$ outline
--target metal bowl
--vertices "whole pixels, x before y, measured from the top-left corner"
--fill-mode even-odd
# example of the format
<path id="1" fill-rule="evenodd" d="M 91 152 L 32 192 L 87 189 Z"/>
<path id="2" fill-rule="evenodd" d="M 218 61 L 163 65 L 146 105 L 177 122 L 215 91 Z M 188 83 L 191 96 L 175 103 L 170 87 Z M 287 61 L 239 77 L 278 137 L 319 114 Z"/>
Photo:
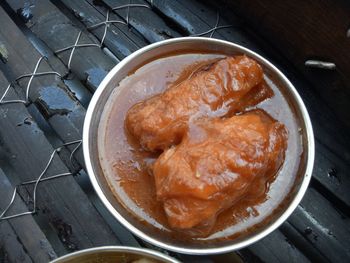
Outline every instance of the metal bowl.
<path id="1" fill-rule="evenodd" d="M 159 42 L 145 47 L 135 52 L 116 65 L 102 82 L 92 98 L 86 115 L 83 133 L 83 150 L 87 171 L 93 186 L 100 199 L 115 218 L 135 235 L 152 244 L 169 250 L 181 253 L 198 255 L 222 253 L 243 248 L 263 238 L 281 225 L 294 210 L 301 200 L 307 188 L 311 178 L 314 160 L 314 139 L 312 127 L 308 113 L 302 100 L 294 87 L 286 77 L 271 63 L 251 50 L 230 42 L 207 38 L 190 37 L 186 38 L 177 38 Z M 215 245 L 200 244 L 194 245 L 174 241 L 151 231 L 141 224 L 126 211 L 113 195 L 103 175 L 99 160 L 97 144 L 98 128 L 102 112 L 107 101 L 112 92 L 128 74 L 148 62 L 160 57 L 176 52 L 187 52 L 193 50 L 204 52 L 218 52 L 222 54 L 245 54 L 257 60 L 263 68 L 265 73 L 272 77 L 279 88 L 288 99 L 288 103 L 293 109 L 295 117 L 298 121 L 303 151 L 298 169 L 298 176 L 285 204 L 269 223 L 258 228 L 252 233 L 247 236 Z"/>
<path id="2" fill-rule="evenodd" d="M 143 249 L 130 247 L 114 246 L 105 246 L 103 247 L 99 247 L 91 248 L 75 252 L 61 257 L 52 261 L 51 263 L 91 263 L 114 262 L 116 263 L 121 262 L 131 262 L 136 261 L 142 259 L 148 259 L 144 262 L 150 262 L 179 263 L 176 259 L 170 257 L 159 252 L 147 249 Z"/>

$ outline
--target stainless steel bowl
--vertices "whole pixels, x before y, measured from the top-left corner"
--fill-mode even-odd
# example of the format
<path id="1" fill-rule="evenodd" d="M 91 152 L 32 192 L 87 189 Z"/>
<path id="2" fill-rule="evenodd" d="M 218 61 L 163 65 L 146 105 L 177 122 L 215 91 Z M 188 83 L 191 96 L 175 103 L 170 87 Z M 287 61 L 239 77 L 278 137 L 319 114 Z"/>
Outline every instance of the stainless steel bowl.
<path id="1" fill-rule="evenodd" d="M 314 160 L 314 139 L 312 127 L 308 113 L 302 100 L 294 87 L 286 77 L 271 63 L 251 50 L 230 42 L 207 38 L 189 37 L 187 38 L 176 38 L 152 44 L 133 53 L 115 66 L 102 82 L 92 98 L 86 115 L 83 133 L 83 151 L 88 174 L 95 190 L 101 200 L 114 217 L 135 235 L 152 244 L 169 250 L 187 254 L 196 254 L 200 255 L 222 253 L 243 248 L 263 238 L 281 225 L 294 210 L 301 200 L 307 188 L 311 178 Z M 102 172 L 99 162 L 97 143 L 97 134 L 100 118 L 105 105 L 112 91 L 118 86 L 119 82 L 136 69 L 155 58 L 161 57 L 175 51 L 180 53 L 192 50 L 204 52 L 217 52 L 228 55 L 245 54 L 257 60 L 264 67 L 264 72 L 273 78 L 288 99 L 288 102 L 294 110 L 295 116 L 299 122 L 303 153 L 298 171 L 298 177 L 287 201 L 287 205 L 280 210 L 275 218 L 269 223 L 261 227 L 248 236 L 223 243 L 216 246 L 200 245 L 191 245 L 184 243 L 177 243 L 172 240 L 148 231 L 145 227 L 137 223 L 116 200 L 108 186 Z"/>
<path id="2" fill-rule="evenodd" d="M 130 247 L 114 246 L 105 246 L 103 247 L 99 247 L 91 248 L 75 252 L 61 257 L 52 261 L 51 263 L 95 263 L 112 262 L 116 263 L 121 262 L 131 262 L 136 261 L 142 259 L 148 259 L 149 261 L 144 262 L 153 262 L 176 263 L 180 262 L 175 259 L 159 252 L 147 249 L 143 249 Z"/>

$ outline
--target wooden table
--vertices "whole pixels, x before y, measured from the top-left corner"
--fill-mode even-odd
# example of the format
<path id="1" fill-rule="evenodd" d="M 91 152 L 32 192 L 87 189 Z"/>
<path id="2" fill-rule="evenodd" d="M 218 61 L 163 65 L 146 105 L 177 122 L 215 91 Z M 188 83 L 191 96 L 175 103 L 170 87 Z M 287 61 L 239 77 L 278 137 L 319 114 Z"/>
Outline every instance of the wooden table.
<path id="1" fill-rule="evenodd" d="M 0 2 L 0 95 L 7 93 L 0 101 L 0 213 L 5 209 L 11 199 L 15 187 L 18 186 L 15 201 L 5 216 L 32 211 L 35 203 L 36 213 L 0 221 L 0 262 L 45 262 L 70 252 L 95 246 L 109 245 L 150 246 L 136 238 L 116 221 L 106 210 L 95 194 L 86 175 L 80 142 L 84 117 L 90 98 L 102 79 L 114 65 L 134 51 L 150 43 L 173 37 L 196 35 L 225 39 L 253 49 L 271 61 L 285 73 L 300 93 L 310 113 L 316 138 L 316 159 L 312 182 L 303 200 L 289 219 L 277 230 L 256 244 L 236 252 L 220 256 L 202 257 L 186 256 L 170 253 L 181 260 L 191 262 L 221 262 L 225 261 L 250 262 L 350 262 L 350 225 L 349 221 L 350 191 L 350 134 L 349 77 L 350 65 L 350 39 L 347 35 L 347 28 L 350 24 L 350 6 L 342 1 L 290 1 L 287 5 L 270 2 L 226 1 L 213 2 L 156 0 L 152 1 L 133 0 L 134 7 L 122 8 L 129 0 L 78 1 L 60 0 L 8 0 Z M 328 70 L 305 67 L 304 62 L 310 59 L 325 60 L 336 64 L 336 70 Z M 65 176 L 42 182 L 38 185 L 34 202 L 34 183 L 21 185 L 25 181 L 37 180 L 43 172 L 43 178 L 63 173 Z M 317 24 L 321 20 L 331 22 Z M 303 20 L 298 14 L 308 17 Z"/>

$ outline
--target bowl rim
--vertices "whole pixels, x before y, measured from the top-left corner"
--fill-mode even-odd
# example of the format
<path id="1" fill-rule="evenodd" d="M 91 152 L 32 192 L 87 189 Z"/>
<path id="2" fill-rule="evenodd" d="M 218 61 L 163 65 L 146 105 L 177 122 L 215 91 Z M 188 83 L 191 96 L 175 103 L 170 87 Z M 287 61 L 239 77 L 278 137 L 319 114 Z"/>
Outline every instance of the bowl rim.
<path id="1" fill-rule="evenodd" d="M 299 94 L 293 85 L 281 71 L 265 58 L 253 51 L 238 44 L 223 40 L 200 37 L 182 37 L 165 40 L 151 44 L 140 49 L 131 54 L 118 63 L 106 76 L 100 84 L 98 88 L 95 92 L 91 100 L 85 116 L 83 131 L 83 151 L 86 168 L 91 182 L 97 194 L 110 213 L 125 227 L 137 236 L 153 245 L 172 251 L 185 254 L 199 255 L 218 254 L 224 253 L 244 248 L 260 240 L 275 230 L 290 216 L 302 199 L 306 191 L 312 176 L 312 172 L 314 164 L 315 152 L 315 146 L 313 130 L 310 118 L 306 108 Z M 228 45 L 241 51 L 245 54 L 252 55 L 258 58 L 285 83 L 292 95 L 301 113 L 302 119 L 306 129 L 307 150 L 307 161 L 305 170 L 301 184 L 297 193 L 294 197 L 289 205 L 281 215 L 267 227 L 258 233 L 245 240 L 239 242 L 235 244 L 231 244 L 220 247 L 210 248 L 187 248 L 166 244 L 147 235 L 126 220 L 112 205 L 104 194 L 94 173 L 93 167 L 90 156 L 90 148 L 89 143 L 90 139 L 90 127 L 95 108 L 101 95 L 108 84 L 115 74 L 132 60 L 144 53 L 162 46 L 174 44 L 180 42 L 210 42 L 214 44 Z"/>
<path id="2" fill-rule="evenodd" d="M 63 261 L 64 260 L 74 259 L 75 257 L 83 255 L 87 255 L 98 252 L 115 252 L 132 253 L 140 255 L 150 256 L 154 256 L 158 259 L 167 260 L 168 262 L 177 263 L 181 262 L 176 259 L 157 251 L 149 249 L 143 248 L 138 248 L 126 246 L 101 246 L 99 247 L 94 247 L 81 250 L 71 253 L 64 255 L 49 262 L 52 263 L 59 263 Z"/>

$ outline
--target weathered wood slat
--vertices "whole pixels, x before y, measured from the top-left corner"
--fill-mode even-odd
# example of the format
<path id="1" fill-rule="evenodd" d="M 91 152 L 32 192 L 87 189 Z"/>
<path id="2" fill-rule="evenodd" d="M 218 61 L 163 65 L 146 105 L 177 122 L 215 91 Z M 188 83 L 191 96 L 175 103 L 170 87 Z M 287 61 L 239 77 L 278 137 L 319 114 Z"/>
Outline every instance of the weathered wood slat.
<path id="1" fill-rule="evenodd" d="M 51 245 L 39 227 L 36 223 L 31 215 L 23 217 L 15 218 L 6 222 L 0 222 L 0 226 L 4 223 L 3 230 L 7 229 L 6 225 L 11 226 L 11 227 L 18 237 L 18 239 L 28 255 L 34 262 L 47 262 L 57 257 Z M 2 195 L 0 199 L 0 211 L 4 210 L 8 204 L 12 196 L 14 189 L 10 182 L 1 169 L 0 170 L 0 191 Z M 28 210 L 24 203 L 20 200 L 18 194 L 12 207 L 8 212 L 12 214 L 15 213 L 19 213 L 28 211 Z M 1 236 L 4 233 L 0 230 Z"/>
<path id="2" fill-rule="evenodd" d="M 30 100 L 34 102 L 44 116 L 59 136 L 63 142 L 68 142 L 81 139 L 83 122 L 85 115 L 85 110 L 60 79 L 52 75 L 40 76 L 33 78 L 30 88 L 29 96 Z M 8 26 L 0 28 L 0 40 L 6 49 L 8 54 L 8 58 L 5 66 L 13 79 L 25 73 L 32 73 L 34 68 L 35 64 L 41 56 L 29 42 L 7 15 L 1 7 L 0 10 L 0 22 L 4 23 Z M 38 68 L 38 72 L 54 71 L 44 59 Z M 76 155 L 77 160 L 79 161 L 80 165 L 84 165 L 82 151 L 79 149 Z M 29 79 L 28 78 L 18 81 L 25 92 Z M 17 52 L 18 47 L 23 52 Z M 70 149 L 73 150 L 75 146 L 70 146 Z M 15 47 L 14 43 L 18 43 Z"/>
<path id="3" fill-rule="evenodd" d="M 315 158 L 314 170 L 313 174 L 321 184 L 331 192 L 335 194 L 339 199 L 349 206 L 350 202 L 350 195 L 349 191 L 350 187 L 350 179 L 349 174 L 350 164 L 340 158 L 330 151 L 323 145 L 317 142 L 316 145 L 316 150 L 317 150 Z"/>
<path id="4" fill-rule="evenodd" d="M 17 158 L 16 154 L 12 154 L 11 149 L 6 146 L 2 140 L 0 135 L 0 166 L 6 173 L 12 184 L 16 185 L 20 184 L 23 180 L 17 176 L 17 171 L 13 170 L 13 165 L 12 161 Z M 35 218 L 38 224 L 45 233 L 50 238 L 50 242 L 53 246 L 55 248 L 55 252 L 59 255 L 66 254 L 67 252 L 62 243 L 57 235 L 56 230 L 52 228 L 51 222 L 49 220 L 43 213 L 35 215 Z M 33 124 L 31 115 L 26 112 L 24 106 L 20 104 L 8 104 L 5 106 L 0 104 L 0 108 L 1 116 L 7 119 L 9 110 L 6 106 L 10 107 L 12 109 L 16 112 L 24 115 L 23 119 L 16 124 L 17 127 L 26 126 L 32 133 L 36 132 L 37 127 L 31 126 Z M 1 71 L 0 74 L 0 92 L 3 92 L 8 83 Z M 8 99 L 18 99 L 17 92 L 22 90 L 15 85 L 16 89 L 9 91 L 8 95 Z M 25 192 L 21 191 L 22 198 L 29 201 L 29 192 Z M 0 131 L 5 128 L 0 125 Z M 31 104 L 27 109 L 32 109 Z M 30 120 L 25 122 L 22 121 L 28 119 L 26 120 Z M 41 114 L 38 115 L 42 116 Z"/>
<path id="5" fill-rule="evenodd" d="M 14 231 L 11 227 L 8 222 L 1 222 L 0 225 L 0 262 L 2 263 L 21 262 L 25 263 L 29 263 L 33 262 L 27 253 L 25 252 L 23 247 L 21 243 L 17 240 L 17 236 Z"/>
<path id="6" fill-rule="evenodd" d="M 243 262 L 258 263 L 262 263 L 263 261 L 261 260 L 255 255 L 248 250 L 247 249 L 243 249 L 238 251 L 239 256 L 242 258 Z"/>
<path id="7" fill-rule="evenodd" d="M 56 114 L 52 115 L 49 119 L 50 124 L 59 135 L 61 139 L 65 142 L 71 141 L 75 139 L 73 136 L 75 134 L 79 134 L 78 140 L 81 136 L 81 129 L 83 124 L 84 114 L 81 114 L 81 112 L 75 108 L 67 114 Z M 122 240 L 124 244 L 132 244 L 136 245 L 137 243 L 130 233 L 120 226 L 116 220 L 109 220 L 108 224 L 109 223 L 115 233 L 119 236 L 120 234 L 123 235 Z M 51 106 L 55 109 L 55 105 L 60 106 L 62 101 L 55 101 L 55 98 L 51 96 L 56 94 L 47 94 L 49 99 L 51 99 Z M 84 163 L 82 155 L 81 148 L 76 154 L 77 159 L 82 166 L 84 166 Z M 96 206 L 99 212 L 100 211 L 104 210 Z M 13 32 L 19 29 L 13 28 Z M 90 197 L 94 195 L 94 193 L 88 195 Z M 20 41 L 26 42 L 25 38 Z M 28 49 L 32 49 L 32 47 L 27 46 Z M 71 147 L 72 150 L 75 146 L 75 145 Z"/>
<path id="8" fill-rule="evenodd" d="M 7 1 L 8 4 L 15 12 L 24 8 L 32 15 L 31 19 L 27 21 L 26 25 L 39 38 L 46 43 L 51 50 L 55 52 L 59 50 L 75 44 L 78 36 L 81 29 L 77 27 L 59 10 L 49 1 L 39 0 L 35 2 L 35 5 L 30 5 L 27 9 L 25 0 L 17 0 L 13 1 Z M 109 71 L 116 63 L 104 53 L 99 47 L 93 46 L 91 47 L 84 47 L 76 48 L 74 55 L 71 61 L 71 69 L 81 81 L 94 91 L 96 89 L 101 81 Z M 78 44 L 92 44 L 99 45 L 99 41 L 91 34 L 83 32 Z M 67 50 L 59 53 L 58 56 L 67 66 L 68 64 L 71 50 Z"/>
<path id="9" fill-rule="evenodd" d="M 30 104 L 27 108 L 29 113 L 40 129 L 45 135 L 48 141 L 52 146 L 54 148 L 61 147 L 65 142 L 58 136 L 56 132 L 40 112 L 38 108 L 34 104 Z M 72 155 L 74 148 L 78 146 L 78 143 L 73 145 L 62 148 L 58 154 L 60 158 L 69 169 L 71 171 L 74 173 L 79 171 L 83 165 L 80 165 L 82 154 L 80 150 Z M 24 125 L 27 120 L 19 125 Z"/>
<path id="10" fill-rule="evenodd" d="M 317 250 L 315 246 L 304 237 L 304 232 L 301 232 L 292 225 L 287 221 L 282 224 L 279 228 L 280 231 L 288 238 L 289 242 L 299 250 L 312 262 L 326 263 L 328 261 L 319 250 Z"/>
<path id="11" fill-rule="evenodd" d="M 303 200 L 296 210 L 290 217 L 287 222 L 282 225 L 280 229 L 294 245 L 314 262 L 349 262 L 349 243 L 350 230 L 349 219 L 334 209 L 329 201 L 323 197 L 313 188 L 309 188 Z"/>
<path id="12" fill-rule="evenodd" d="M 250 251 L 264 262 L 272 263 L 273 262 L 285 262 L 286 260 L 289 262 L 294 262 L 298 263 L 305 262 L 310 262 L 299 250 L 290 243 L 286 236 L 285 236 L 278 230 L 276 230 L 260 241 L 250 246 L 249 249 Z"/>
<path id="13" fill-rule="evenodd" d="M 192 14 L 189 10 L 182 8 L 178 5 L 176 1 L 158 0 L 147 0 L 148 4 L 153 5 L 154 10 L 155 10 L 162 14 L 168 20 L 175 24 L 177 28 L 178 28 L 182 31 L 184 35 L 190 35 L 198 33 L 202 32 L 197 32 L 198 28 L 193 26 L 193 25 L 197 24 L 197 17 Z"/>
<path id="14" fill-rule="evenodd" d="M 174 37 L 179 37 L 181 36 L 178 32 L 167 26 L 163 20 L 149 8 L 137 7 L 130 8 L 129 12 L 127 8 L 119 9 L 113 11 L 126 21 L 127 19 L 127 14 L 129 13 L 129 19 L 128 17 L 129 24 L 144 36 L 151 43 Z M 111 0 L 104 0 L 103 2 L 107 4 L 110 8 L 114 8 L 129 4 L 141 4 L 145 5 L 146 2 L 141 0 L 134 0 L 130 2 L 127 0 L 117 0 L 119 1 Z M 92 3 L 92 0 L 86 0 Z"/>
<path id="15" fill-rule="evenodd" d="M 349 262 L 350 258 L 350 240 L 349 242 L 350 231 L 349 220 L 345 221 L 339 213 L 333 208 L 329 202 L 319 194 L 314 189 L 310 188 L 306 194 L 300 206 L 298 206 L 296 210 L 289 219 L 290 224 L 294 226 L 311 244 L 313 244 L 325 258 L 332 262 Z"/>
<path id="16" fill-rule="evenodd" d="M 104 219 L 109 225 L 112 230 L 121 242 L 123 245 L 136 247 L 140 247 L 140 245 L 136 239 L 132 235 L 130 231 L 120 224 L 110 212 L 109 212 L 100 199 L 96 194 L 85 171 L 81 170 L 76 174 L 76 179 L 81 187 L 87 195 L 89 199 L 94 206 Z"/>
<path id="17" fill-rule="evenodd" d="M 43 56 L 47 57 L 47 62 L 54 71 L 60 72 L 63 76 L 69 73 L 69 77 L 65 78 L 64 81 L 65 84 L 80 102 L 86 109 L 92 96 L 92 94 L 78 79 L 74 74 L 75 73 L 70 72 L 60 59 L 56 56 L 50 48 L 31 31 L 26 27 L 24 23 L 20 12 L 15 13 L 10 7 L 3 2 L 3 7 L 12 20 L 21 30 L 27 39 L 38 52 Z"/>
<path id="18" fill-rule="evenodd" d="M 42 217 L 46 218 L 49 222 L 48 226 L 54 230 L 67 250 L 72 250 L 85 248 L 93 246 L 119 244 L 119 240 L 115 236 L 88 199 L 75 180 L 70 176 L 66 177 L 44 182 L 39 185 L 37 195 L 37 201 L 38 213 Z M 36 179 L 47 164 L 53 149 L 44 136 L 42 132 L 33 121 L 25 125 L 18 125 L 18 123 L 22 123 L 24 119 L 31 119 L 23 104 L 7 104 L 0 106 L 0 143 L 2 148 L 6 150 L 2 153 L 6 159 L 5 174 L 12 174 L 11 178 L 17 177 L 20 182 Z M 45 175 L 52 175 L 69 171 L 56 154 Z M 0 92 L 3 92 L 6 83 L 0 83 Z M 32 186 L 26 186 L 28 193 L 32 193 Z M 65 251 L 55 252 L 59 255 Z M 51 237 L 47 236 L 51 243 Z"/>
<path id="19" fill-rule="evenodd" d="M 321 195 L 318 191 L 311 187 L 304 197 L 301 203 L 305 210 L 306 210 L 316 218 L 323 225 L 328 227 L 331 232 L 330 234 L 335 236 L 339 240 L 346 245 L 346 249 L 350 250 L 349 242 L 350 228 L 350 218 L 346 215 L 336 209 L 329 200 L 327 200 L 325 196 Z M 321 205 L 314 205 L 319 203 Z"/>
<path id="20" fill-rule="evenodd" d="M 214 28 L 216 24 L 217 16 L 216 10 L 211 10 L 197 2 L 193 1 L 176 1 L 154 0 L 153 3 L 154 8 L 160 12 L 169 20 L 170 20 L 183 30 L 184 34 L 189 36 L 193 35 L 196 36 L 198 35 L 208 37 L 212 34 L 208 31 Z M 212 36 L 221 39 L 225 39 L 225 34 L 235 37 L 239 31 L 240 24 L 235 20 L 232 24 L 231 22 L 232 27 L 222 28 L 215 31 Z M 235 42 L 236 43 L 244 45 L 248 42 L 243 35 L 239 34 Z M 223 19 L 220 15 L 219 20 L 219 25 L 230 25 L 226 22 Z M 150 4 L 152 0 L 147 0 Z M 206 32 L 209 33 L 202 34 Z"/>
<path id="21" fill-rule="evenodd" d="M 73 75 L 72 77 L 68 78 L 63 80 L 65 85 L 69 88 L 74 95 L 86 110 L 92 97 L 92 93 L 81 83 L 77 77 Z"/>
<path id="22" fill-rule="evenodd" d="M 296 226 L 296 228 L 307 229 L 311 224 L 313 230 L 311 234 L 306 236 L 314 245 L 319 248 L 319 250 L 323 252 L 322 254 L 329 260 L 333 262 L 349 262 L 349 254 L 343 246 L 346 244 L 342 244 L 332 236 L 330 238 L 331 232 L 327 233 L 328 229 L 324 227 L 317 222 L 315 218 L 308 214 L 303 208 L 299 206 L 294 212 L 289 221 L 291 224 Z"/>
<path id="23" fill-rule="evenodd" d="M 118 23 L 110 23 L 108 27 L 107 33 L 105 37 L 104 43 L 106 47 L 114 53 L 120 60 L 138 49 L 143 46 L 147 44 L 143 39 L 143 37 L 138 36 L 129 30 L 128 26 Z M 65 7 L 72 13 L 87 27 L 89 31 L 93 34 L 101 41 L 104 34 L 105 24 L 95 28 L 88 28 L 106 21 L 107 8 L 100 7 L 102 13 L 85 1 L 71 1 L 61 0 L 59 4 L 58 0 L 54 2 L 61 7 Z M 109 20 L 115 20 L 124 21 L 112 12 L 110 11 Z"/>

